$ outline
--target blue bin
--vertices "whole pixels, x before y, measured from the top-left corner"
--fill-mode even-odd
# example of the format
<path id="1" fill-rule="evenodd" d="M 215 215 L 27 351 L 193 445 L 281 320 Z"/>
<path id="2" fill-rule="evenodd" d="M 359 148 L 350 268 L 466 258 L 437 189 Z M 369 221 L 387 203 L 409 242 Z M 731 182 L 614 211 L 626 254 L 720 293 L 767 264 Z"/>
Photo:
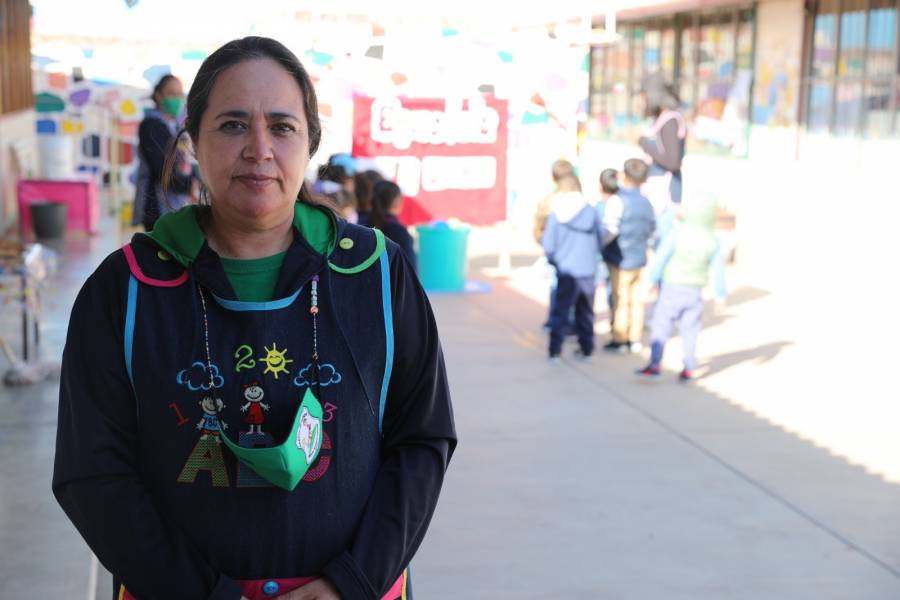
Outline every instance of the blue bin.
<path id="1" fill-rule="evenodd" d="M 453 226 L 445 222 L 438 222 L 431 224 L 418 226 L 419 244 L 418 264 L 420 281 L 426 290 L 437 291 L 464 291 L 465 287 L 467 242 L 470 229 L 467 225 Z"/>

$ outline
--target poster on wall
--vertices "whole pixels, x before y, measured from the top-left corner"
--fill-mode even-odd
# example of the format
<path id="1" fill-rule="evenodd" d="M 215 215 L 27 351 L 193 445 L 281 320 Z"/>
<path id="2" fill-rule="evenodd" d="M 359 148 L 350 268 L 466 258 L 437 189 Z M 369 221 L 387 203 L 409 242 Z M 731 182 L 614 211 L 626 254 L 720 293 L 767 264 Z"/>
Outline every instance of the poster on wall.
<path id="1" fill-rule="evenodd" d="M 397 182 L 411 206 L 404 213 L 407 224 L 453 218 L 475 225 L 485 225 L 504 220 L 506 216 L 507 101 L 485 95 L 466 99 L 442 99 L 386 97 L 374 98 L 356 96 L 354 100 L 353 156 L 370 158 L 384 176 Z"/>

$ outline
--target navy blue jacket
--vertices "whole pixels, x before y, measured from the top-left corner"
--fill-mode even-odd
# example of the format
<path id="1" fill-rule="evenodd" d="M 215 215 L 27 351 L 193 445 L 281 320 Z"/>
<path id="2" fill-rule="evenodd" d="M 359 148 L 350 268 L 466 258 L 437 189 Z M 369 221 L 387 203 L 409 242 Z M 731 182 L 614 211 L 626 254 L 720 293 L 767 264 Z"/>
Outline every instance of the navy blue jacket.
<path id="1" fill-rule="evenodd" d="M 403 575 L 427 529 L 456 440 L 445 369 L 433 314 L 420 284 L 396 245 L 388 241 L 381 254 L 373 231 L 337 220 L 337 236 L 355 241 L 351 249 L 337 248 L 329 258 L 317 253 L 297 231 L 285 258 L 272 303 L 238 302 L 217 256 L 205 243 L 184 268 L 143 233 L 106 259 L 83 286 L 72 312 L 63 362 L 53 491 L 58 501 L 115 581 L 138 599 L 239 599 L 239 581 L 326 576 L 345 600 L 382 598 Z M 319 274 L 317 333 L 325 436 L 318 460 L 292 493 L 270 485 L 235 458 L 218 438 L 219 434 L 250 448 L 283 442 L 302 395 L 311 380 L 312 328 L 309 281 Z M 255 384 L 263 388 L 268 409 L 242 412 L 242 389 Z M 212 387 L 223 405 L 218 416 L 207 411 Z M 207 330 L 212 369 L 206 368 Z"/>

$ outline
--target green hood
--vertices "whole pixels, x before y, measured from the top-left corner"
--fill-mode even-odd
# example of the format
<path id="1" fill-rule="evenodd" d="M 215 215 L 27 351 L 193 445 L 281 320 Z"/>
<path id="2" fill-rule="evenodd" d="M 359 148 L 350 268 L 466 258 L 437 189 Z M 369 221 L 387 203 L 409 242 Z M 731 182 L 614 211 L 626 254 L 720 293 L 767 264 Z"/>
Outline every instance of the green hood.
<path id="1" fill-rule="evenodd" d="M 692 226 L 711 231 L 715 228 L 717 212 L 717 204 L 715 200 L 711 199 L 692 199 L 691 201 L 682 203 L 681 214 L 681 220 L 683 224 Z"/>
<path id="2" fill-rule="evenodd" d="M 146 234 L 181 264 L 186 267 L 195 260 L 206 239 L 204 233 L 197 220 L 198 206 L 190 205 L 176 211 L 166 214 L 159 218 L 154 229 Z M 321 254 L 330 256 L 334 249 L 337 229 L 336 217 L 327 208 L 296 202 L 293 225 L 311 247 Z"/>

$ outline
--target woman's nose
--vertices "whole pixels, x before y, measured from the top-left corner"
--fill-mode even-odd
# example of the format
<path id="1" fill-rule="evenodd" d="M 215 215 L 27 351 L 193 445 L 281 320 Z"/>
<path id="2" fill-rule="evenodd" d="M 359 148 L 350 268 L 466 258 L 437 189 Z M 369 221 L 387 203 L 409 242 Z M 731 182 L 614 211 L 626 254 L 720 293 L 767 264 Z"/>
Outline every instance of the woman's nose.
<path id="1" fill-rule="evenodd" d="M 273 154 L 270 133 L 265 123 L 252 123 L 249 129 L 243 153 L 243 158 L 250 161 L 259 162 L 273 158 Z"/>

